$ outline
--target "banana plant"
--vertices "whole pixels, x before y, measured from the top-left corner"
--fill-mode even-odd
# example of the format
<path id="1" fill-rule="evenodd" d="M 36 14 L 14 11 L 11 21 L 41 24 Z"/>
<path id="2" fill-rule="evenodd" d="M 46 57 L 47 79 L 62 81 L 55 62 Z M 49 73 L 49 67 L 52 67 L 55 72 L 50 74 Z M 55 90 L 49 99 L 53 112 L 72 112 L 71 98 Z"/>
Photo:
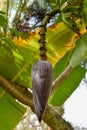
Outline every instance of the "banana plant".
<path id="1" fill-rule="evenodd" d="M 40 28 L 36 28 L 33 32 L 28 32 L 27 35 L 12 28 L 12 29 L 8 28 L 8 20 L 5 13 L 2 11 L 0 11 L 0 87 L 1 85 L 0 92 L 0 105 L 1 109 L 0 114 L 0 119 L 1 123 L 0 125 L 0 129 L 13 130 L 13 129 L 21 119 L 27 108 L 20 104 L 20 102 L 25 105 L 30 106 L 33 112 L 35 112 L 34 105 L 32 98 L 32 85 L 31 70 L 33 65 L 36 61 L 40 60 L 40 55 L 44 61 L 47 57 L 49 62 L 52 66 L 54 75 L 54 79 L 51 86 L 51 90 L 49 96 L 48 104 L 46 105 L 44 114 L 43 115 L 43 120 L 53 129 L 58 130 L 61 125 L 59 122 L 60 118 L 62 121 L 63 129 L 73 130 L 72 126 L 65 121 L 61 116 L 52 109 L 53 105 L 58 107 L 64 104 L 64 103 L 71 95 L 74 91 L 79 85 L 81 81 L 84 77 L 86 72 L 85 68 L 82 68 L 81 64 L 87 57 L 87 38 L 86 25 L 87 21 L 86 12 L 87 4 L 86 0 L 74 0 L 76 1 L 70 0 L 43 0 L 45 1 L 38 0 L 40 8 L 47 9 L 47 11 L 41 23 Z M 50 27 L 49 21 L 54 20 L 54 22 Z M 48 10 L 47 5 L 51 9 Z M 45 58 L 43 54 L 46 53 Z M 43 45 L 44 46 L 44 53 L 43 51 Z M 57 117 L 54 115 L 57 114 Z M 26 8 L 22 8 L 23 10 Z M 35 71 L 36 73 L 36 68 Z"/>

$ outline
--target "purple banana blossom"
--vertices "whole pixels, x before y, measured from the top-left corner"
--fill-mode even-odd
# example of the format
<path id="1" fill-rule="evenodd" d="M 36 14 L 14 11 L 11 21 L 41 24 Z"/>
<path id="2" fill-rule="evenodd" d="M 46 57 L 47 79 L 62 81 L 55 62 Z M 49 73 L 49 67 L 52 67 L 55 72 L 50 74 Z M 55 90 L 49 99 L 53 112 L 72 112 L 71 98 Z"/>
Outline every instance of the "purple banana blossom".
<path id="1" fill-rule="evenodd" d="M 34 104 L 36 112 L 36 114 L 38 118 L 39 122 L 41 122 L 42 117 L 46 107 L 49 96 L 51 90 L 53 78 L 53 72 L 51 64 L 47 61 L 43 60 L 40 60 L 38 61 L 33 65 L 31 74 L 32 76 L 32 82 L 33 98 Z"/>

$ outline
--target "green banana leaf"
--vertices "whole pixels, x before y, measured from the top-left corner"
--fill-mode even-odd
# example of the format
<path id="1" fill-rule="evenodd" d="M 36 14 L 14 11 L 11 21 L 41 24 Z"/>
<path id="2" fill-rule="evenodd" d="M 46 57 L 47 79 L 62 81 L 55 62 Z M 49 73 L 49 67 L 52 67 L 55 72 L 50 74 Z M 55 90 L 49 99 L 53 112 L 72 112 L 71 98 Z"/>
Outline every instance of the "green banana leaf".
<path id="1" fill-rule="evenodd" d="M 22 118 L 23 114 L 25 113 L 25 109 L 24 106 L 21 105 L 13 98 L 2 89 L 0 87 L 0 130 L 13 130 L 17 124 Z"/>
<path id="2" fill-rule="evenodd" d="M 79 85 L 82 79 L 83 78 L 84 78 L 86 71 L 85 69 L 78 65 L 77 67 L 73 68 L 72 72 L 71 72 L 67 78 L 67 79 L 62 82 L 51 96 L 49 100 L 49 104 L 50 103 L 53 105 L 57 106 L 61 106 L 71 95 Z M 63 71 L 67 64 L 67 60 L 68 62 L 70 58 L 71 53 L 70 55 L 71 52 L 69 52 L 59 61 L 58 62 L 55 66 L 54 69 L 54 78 L 57 78 L 61 73 Z"/>
<path id="3" fill-rule="evenodd" d="M 59 106 L 63 104 L 67 99 L 79 85 L 79 84 L 84 76 L 86 71 L 85 69 L 80 66 L 79 66 L 82 61 L 86 59 L 87 59 L 87 33 L 85 33 L 78 41 L 77 39 L 76 46 L 73 50 L 73 51 L 68 53 L 59 61 L 58 62 L 55 66 L 54 69 L 54 76 L 55 78 L 61 74 L 61 73 L 64 69 L 68 63 L 67 63 L 68 61 L 73 68 L 73 70 L 66 80 L 59 86 L 58 87 L 58 88 L 55 93 L 53 93 L 51 97 L 49 102 L 54 105 L 55 105 Z"/>

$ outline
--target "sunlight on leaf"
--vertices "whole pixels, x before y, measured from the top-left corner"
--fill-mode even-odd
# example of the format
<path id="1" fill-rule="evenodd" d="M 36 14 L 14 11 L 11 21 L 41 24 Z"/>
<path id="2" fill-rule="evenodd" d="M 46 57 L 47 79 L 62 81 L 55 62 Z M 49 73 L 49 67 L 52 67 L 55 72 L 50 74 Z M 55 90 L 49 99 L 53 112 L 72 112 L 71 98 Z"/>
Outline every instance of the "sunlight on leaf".
<path id="1" fill-rule="evenodd" d="M 64 56 L 64 55 L 67 51 L 73 49 L 71 48 L 75 47 L 75 41 L 77 40 L 76 37 L 77 35 L 66 27 L 63 23 L 59 23 L 59 24 L 47 28 L 46 36 L 47 40 L 47 48 L 48 52 L 47 50 L 48 59 L 53 65 L 54 66 L 57 61 Z M 26 43 L 29 47 L 29 48 L 33 47 L 33 49 L 36 48 L 38 53 L 37 54 L 38 59 L 39 57 L 39 52 L 38 48 L 39 50 L 39 46 L 38 42 L 39 38 L 40 37 L 38 33 L 39 31 L 38 29 L 36 32 L 32 33 L 29 34 L 29 40 L 28 38 L 26 42 L 24 39 L 20 38 L 19 39 L 15 38 L 13 39 L 14 43 L 18 45 L 23 45 L 23 47 Z"/>
<path id="2" fill-rule="evenodd" d="M 21 37 L 16 38 L 18 37 L 14 37 L 12 41 L 17 45 L 19 46 L 23 46 L 23 45 L 27 44 L 27 41 L 20 36 Z"/>

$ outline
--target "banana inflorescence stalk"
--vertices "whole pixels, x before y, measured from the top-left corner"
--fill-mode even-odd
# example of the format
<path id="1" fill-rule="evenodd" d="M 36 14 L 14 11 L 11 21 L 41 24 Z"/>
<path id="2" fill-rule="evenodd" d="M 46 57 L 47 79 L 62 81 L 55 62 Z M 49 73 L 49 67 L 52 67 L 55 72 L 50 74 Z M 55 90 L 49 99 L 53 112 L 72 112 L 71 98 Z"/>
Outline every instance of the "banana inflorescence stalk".
<path id="1" fill-rule="evenodd" d="M 40 57 L 42 58 L 33 65 L 31 74 L 32 76 L 32 82 L 33 98 L 34 104 L 36 112 L 36 114 L 38 118 L 39 122 L 41 122 L 42 117 L 44 113 L 47 103 L 52 86 L 53 78 L 53 72 L 52 65 L 47 61 L 47 57 L 46 52 L 47 51 L 46 46 L 46 25 L 48 17 L 49 16 L 44 17 L 47 18 L 43 20 L 42 23 L 39 34 L 40 34 L 40 38 L 39 42 L 40 46 L 39 51 L 40 49 Z"/>

